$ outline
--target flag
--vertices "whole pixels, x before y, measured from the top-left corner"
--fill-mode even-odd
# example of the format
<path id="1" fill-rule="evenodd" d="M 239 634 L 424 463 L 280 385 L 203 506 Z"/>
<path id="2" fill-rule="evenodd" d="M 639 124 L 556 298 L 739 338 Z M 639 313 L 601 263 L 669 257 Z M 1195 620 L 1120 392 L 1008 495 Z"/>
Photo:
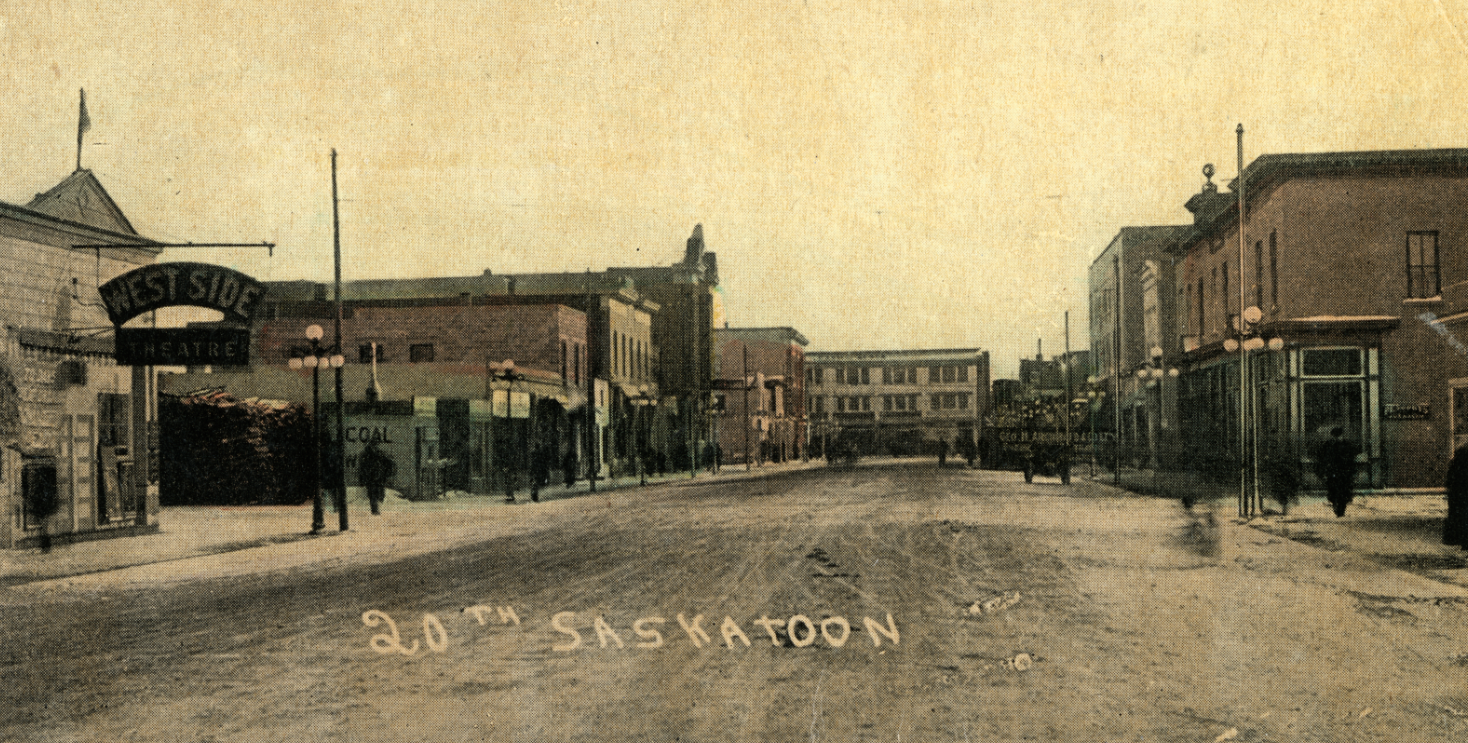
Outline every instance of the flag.
<path id="1" fill-rule="evenodd" d="M 78 142 L 80 145 L 82 136 L 86 132 L 92 127 L 85 100 L 85 94 L 84 89 L 80 89 L 79 121 L 78 130 Z"/>

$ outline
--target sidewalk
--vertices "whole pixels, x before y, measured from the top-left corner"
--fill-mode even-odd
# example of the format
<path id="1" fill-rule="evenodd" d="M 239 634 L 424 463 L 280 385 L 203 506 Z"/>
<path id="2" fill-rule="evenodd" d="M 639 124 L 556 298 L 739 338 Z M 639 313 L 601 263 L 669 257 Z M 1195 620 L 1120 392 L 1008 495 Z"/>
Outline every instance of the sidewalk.
<path id="1" fill-rule="evenodd" d="M 1263 504 L 1265 514 L 1247 520 L 1237 517 L 1238 484 L 1207 483 L 1187 474 L 1154 472 L 1122 469 L 1120 487 L 1136 494 L 1178 499 L 1187 493 L 1198 503 L 1210 504 L 1214 513 L 1273 536 L 1282 537 L 1332 552 L 1351 553 L 1386 567 L 1409 571 L 1436 581 L 1468 587 L 1468 550 L 1441 544 L 1442 522 L 1447 511 L 1443 494 L 1358 492 L 1344 517 L 1336 517 L 1322 495 L 1302 495 L 1286 514 L 1279 514 L 1279 504 L 1266 498 Z M 1110 485 L 1116 477 L 1110 472 L 1098 471 L 1093 481 Z"/>
<path id="2" fill-rule="evenodd" d="M 338 531 L 338 515 L 328 502 L 325 533 L 311 536 L 311 505 L 229 507 L 207 506 L 162 508 L 157 534 L 60 544 L 44 555 L 38 550 L 0 550 L 0 589 L 27 584 L 96 585 L 115 581 L 169 582 L 174 579 L 241 573 L 251 569 L 283 569 L 389 551 L 404 555 L 426 552 L 489 534 L 509 533 L 533 527 L 534 509 L 556 507 L 556 502 L 590 495 L 590 484 L 583 480 L 568 488 L 559 483 L 541 490 L 539 504 L 531 504 L 528 488 L 516 491 L 516 505 L 507 504 L 503 495 L 462 495 L 435 501 L 413 502 L 391 496 L 383 506 L 383 516 L 373 517 L 361 488 L 349 488 L 349 532 Z M 743 465 L 725 467 L 715 475 L 703 469 L 693 478 L 686 471 L 647 478 L 647 487 L 695 485 L 762 477 L 825 465 L 823 460 L 767 464 L 746 472 Z M 642 489 L 639 476 L 597 481 L 597 495 L 631 496 Z"/>

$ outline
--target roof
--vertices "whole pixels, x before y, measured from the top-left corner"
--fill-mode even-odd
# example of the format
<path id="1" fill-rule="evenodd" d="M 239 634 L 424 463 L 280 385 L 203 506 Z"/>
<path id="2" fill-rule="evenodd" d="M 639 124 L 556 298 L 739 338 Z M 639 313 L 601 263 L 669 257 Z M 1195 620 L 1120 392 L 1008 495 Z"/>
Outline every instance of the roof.
<path id="1" fill-rule="evenodd" d="M 36 196 L 25 208 L 63 220 L 101 229 L 131 235 L 138 234 L 129 221 L 90 170 L 78 169 L 53 188 Z"/>
<path id="2" fill-rule="evenodd" d="M 791 327 L 737 328 L 725 328 L 714 329 L 715 337 L 720 341 L 728 340 L 751 341 L 763 341 L 775 343 L 793 343 L 806 347 L 809 343 L 805 336 Z"/>
<path id="3" fill-rule="evenodd" d="M 1468 177 L 1468 148 L 1399 150 L 1277 154 L 1261 155 L 1244 168 L 1242 176 L 1245 200 L 1252 201 L 1278 184 L 1293 178 L 1348 175 L 1391 178 L 1435 176 Z M 1182 249 L 1211 233 L 1228 227 L 1238 220 L 1237 202 L 1240 179 L 1236 177 L 1228 183 L 1231 193 L 1219 193 L 1211 182 L 1199 193 L 1189 198 L 1185 205 L 1195 216 L 1194 227 L 1176 238 L 1170 250 Z"/>
<path id="4" fill-rule="evenodd" d="M 1192 228 L 1187 225 L 1158 225 L 1156 226 L 1127 226 L 1120 228 L 1107 247 L 1100 252 L 1092 262 L 1093 267 L 1111 253 L 1112 248 L 1120 241 L 1125 249 L 1157 243 L 1161 247 L 1176 240 L 1181 234 Z"/>
<path id="5" fill-rule="evenodd" d="M 838 363 L 856 361 L 934 361 L 970 358 L 980 355 L 987 355 L 987 351 L 977 348 L 963 348 L 957 349 L 887 350 L 841 351 L 807 352 L 805 356 L 807 363 Z"/>

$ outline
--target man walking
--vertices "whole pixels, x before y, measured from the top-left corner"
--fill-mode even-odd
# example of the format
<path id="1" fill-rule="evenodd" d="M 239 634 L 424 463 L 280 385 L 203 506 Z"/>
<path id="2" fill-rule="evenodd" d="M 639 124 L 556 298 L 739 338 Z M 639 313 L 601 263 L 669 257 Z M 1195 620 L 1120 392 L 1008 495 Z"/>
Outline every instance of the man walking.
<path id="1" fill-rule="evenodd" d="M 386 485 L 395 474 L 395 464 L 391 458 L 379 448 L 376 442 L 371 442 L 365 447 L 361 457 L 360 476 L 363 485 L 366 489 L 373 515 L 380 515 L 380 507 L 385 498 Z"/>
<path id="2" fill-rule="evenodd" d="M 1335 426 L 1330 433 L 1330 439 L 1321 444 L 1316 453 L 1315 472 L 1326 488 L 1327 497 L 1337 517 L 1344 516 L 1346 508 L 1353 499 L 1353 487 L 1356 471 L 1356 456 L 1359 450 L 1355 443 L 1344 438 L 1344 428 Z"/>

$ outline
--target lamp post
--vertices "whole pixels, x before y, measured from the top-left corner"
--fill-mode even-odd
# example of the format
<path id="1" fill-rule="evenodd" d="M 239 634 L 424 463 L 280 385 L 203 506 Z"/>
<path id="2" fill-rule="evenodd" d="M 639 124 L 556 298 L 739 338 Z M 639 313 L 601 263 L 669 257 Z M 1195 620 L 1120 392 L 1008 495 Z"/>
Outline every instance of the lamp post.
<path id="1" fill-rule="evenodd" d="M 506 394 L 506 429 L 509 433 L 512 419 L 512 399 L 514 383 L 525 379 L 525 374 L 515 371 L 515 362 L 508 359 L 499 363 L 488 364 L 488 379 L 507 381 Z M 505 456 L 505 477 L 506 503 L 515 503 L 516 475 L 509 456 Z M 533 418 L 530 412 L 527 412 L 527 428 L 526 445 L 527 451 L 530 444 L 530 422 Z M 532 476 L 532 500 L 538 501 L 538 487 L 534 484 Z M 494 405 L 491 391 L 490 414 L 492 420 L 494 416 Z M 493 446 L 495 442 L 491 441 L 489 445 Z M 511 431 L 510 438 L 514 436 Z"/>
<path id="2" fill-rule="evenodd" d="M 318 325 L 312 323 L 304 333 L 310 345 L 309 350 L 300 355 L 293 354 L 288 363 L 289 368 L 297 371 L 303 368 L 311 368 L 313 393 L 312 402 L 312 428 L 316 465 L 316 486 L 314 490 L 311 533 L 318 534 L 325 529 L 324 507 L 322 494 L 323 454 L 321 447 L 322 427 L 320 413 L 320 368 L 340 369 L 345 363 L 344 357 L 337 348 L 333 354 L 320 343 L 325 331 Z M 339 480 L 332 485 L 339 488 L 343 485 Z"/>
<path id="3" fill-rule="evenodd" d="M 634 456 L 636 460 L 641 485 L 645 486 L 647 481 L 646 463 L 644 454 L 648 449 L 648 435 L 646 419 L 646 409 L 650 406 L 656 405 L 656 399 L 650 396 L 648 385 L 643 384 L 638 386 L 638 395 L 630 399 L 637 412 L 634 421 Z"/>
<path id="4" fill-rule="evenodd" d="M 1148 442 L 1149 466 L 1155 471 L 1159 466 L 1157 435 L 1158 422 L 1162 418 L 1163 406 L 1161 386 L 1165 378 L 1178 378 L 1179 370 L 1175 367 L 1166 367 L 1163 362 L 1163 349 L 1159 346 L 1153 346 L 1149 351 L 1149 361 L 1137 370 L 1137 375 L 1148 401 Z M 1150 391 L 1154 387 L 1157 391 L 1155 406 Z"/>
<path id="5" fill-rule="evenodd" d="M 1240 400 L 1239 441 L 1240 473 L 1239 516 L 1247 518 L 1260 513 L 1258 449 L 1258 416 L 1253 399 L 1253 376 L 1251 368 L 1251 352 L 1267 348 L 1274 353 L 1283 350 L 1285 343 L 1284 339 L 1277 336 L 1265 339 L 1260 326 L 1263 314 L 1258 306 L 1248 306 L 1241 313 L 1236 336 L 1224 340 L 1224 350 L 1230 353 L 1240 352 Z M 1248 484 L 1251 468 L 1253 489 L 1251 494 Z"/>

